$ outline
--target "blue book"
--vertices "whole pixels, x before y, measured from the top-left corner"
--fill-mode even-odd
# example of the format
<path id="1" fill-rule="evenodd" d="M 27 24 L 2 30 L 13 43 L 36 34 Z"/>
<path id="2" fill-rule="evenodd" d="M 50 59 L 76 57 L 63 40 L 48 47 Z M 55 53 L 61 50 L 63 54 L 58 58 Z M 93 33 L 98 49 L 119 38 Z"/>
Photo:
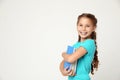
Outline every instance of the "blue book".
<path id="1" fill-rule="evenodd" d="M 72 70 L 70 69 L 74 70 L 75 73 L 76 71 L 76 67 L 77 61 L 75 61 L 75 62 L 71 64 L 72 63 L 66 62 L 64 62 L 64 68 L 67 70 Z M 68 46 L 67 49 L 67 54 L 72 54 L 75 50 L 73 46 Z"/>

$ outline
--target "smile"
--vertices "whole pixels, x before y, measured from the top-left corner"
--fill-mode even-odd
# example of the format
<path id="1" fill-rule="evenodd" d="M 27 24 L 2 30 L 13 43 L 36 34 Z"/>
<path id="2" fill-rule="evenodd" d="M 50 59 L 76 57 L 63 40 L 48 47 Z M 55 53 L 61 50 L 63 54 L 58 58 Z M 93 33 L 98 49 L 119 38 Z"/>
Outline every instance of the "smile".
<path id="1" fill-rule="evenodd" d="M 80 34 L 85 35 L 88 33 L 86 32 L 80 32 Z"/>

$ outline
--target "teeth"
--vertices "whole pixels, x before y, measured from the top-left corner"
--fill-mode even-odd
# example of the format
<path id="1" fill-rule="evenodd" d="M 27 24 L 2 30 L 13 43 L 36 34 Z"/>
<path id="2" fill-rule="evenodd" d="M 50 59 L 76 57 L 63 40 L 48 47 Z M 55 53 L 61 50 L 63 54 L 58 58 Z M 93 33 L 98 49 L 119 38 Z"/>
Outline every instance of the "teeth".
<path id="1" fill-rule="evenodd" d="M 88 33 L 86 32 L 81 32 L 82 35 L 86 35 Z"/>

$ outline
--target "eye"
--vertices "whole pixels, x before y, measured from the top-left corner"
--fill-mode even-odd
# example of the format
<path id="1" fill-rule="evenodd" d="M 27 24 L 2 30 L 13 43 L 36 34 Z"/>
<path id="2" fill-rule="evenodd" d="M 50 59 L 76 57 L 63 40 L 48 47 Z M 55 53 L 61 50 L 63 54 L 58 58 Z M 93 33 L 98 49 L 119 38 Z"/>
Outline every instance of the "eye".
<path id="1" fill-rule="evenodd" d="M 81 26 L 82 26 L 82 24 L 78 25 Z"/>
<path id="2" fill-rule="evenodd" d="M 86 27 L 91 27 L 88 25 L 86 25 Z"/>

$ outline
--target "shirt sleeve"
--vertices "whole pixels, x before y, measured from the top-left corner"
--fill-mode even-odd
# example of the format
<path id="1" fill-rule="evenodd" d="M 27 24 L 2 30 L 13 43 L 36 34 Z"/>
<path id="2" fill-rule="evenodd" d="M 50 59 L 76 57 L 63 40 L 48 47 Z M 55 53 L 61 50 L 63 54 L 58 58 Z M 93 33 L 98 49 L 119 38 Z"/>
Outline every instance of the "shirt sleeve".
<path id="1" fill-rule="evenodd" d="M 88 53 L 94 53 L 95 49 L 96 49 L 94 40 L 90 39 L 89 39 L 85 40 L 85 41 L 81 43 L 80 47 L 83 47 L 87 52 Z"/>

